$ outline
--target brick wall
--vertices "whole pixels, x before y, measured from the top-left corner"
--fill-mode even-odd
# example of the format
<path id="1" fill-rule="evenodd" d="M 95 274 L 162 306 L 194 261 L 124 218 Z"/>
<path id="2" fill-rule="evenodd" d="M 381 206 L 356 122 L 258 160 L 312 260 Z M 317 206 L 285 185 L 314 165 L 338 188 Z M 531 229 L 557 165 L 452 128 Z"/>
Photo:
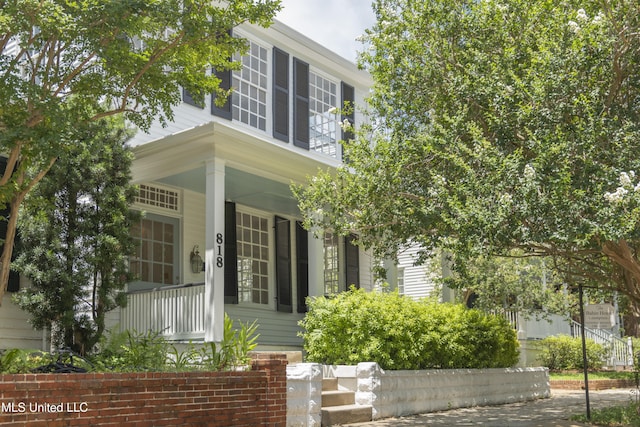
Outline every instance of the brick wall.
<path id="1" fill-rule="evenodd" d="M 252 370 L 245 372 L 193 372 L 171 373 L 162 372 L 132 373 L 40 374 L 0 375 L 0 426 L 11 425 L 47 426 L 121 426 L 125 425 L 146 426 L 259 426 L 274 427 L 286 425 L 286 359 L 284 355 L 268 354 L 257 354 L 252 361 Z"/>
<path id="2" fill-rule="evenodd" d="M 599 390 L 617 388 L 631 388 L 636 386 L 635 380 L 627 379 L 589 379 L 589 390 Z M 584 389 L 584 380 L 554 380 L 550 380 L 550 385 L 552 389 L 577 390 Z"/>

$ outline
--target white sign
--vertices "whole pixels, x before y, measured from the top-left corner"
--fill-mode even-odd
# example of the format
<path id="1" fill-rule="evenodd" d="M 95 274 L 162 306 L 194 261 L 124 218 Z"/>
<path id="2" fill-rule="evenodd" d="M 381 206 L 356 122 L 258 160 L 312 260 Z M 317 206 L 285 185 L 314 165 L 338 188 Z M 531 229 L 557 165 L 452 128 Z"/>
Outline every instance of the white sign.
<path id="1" fill-rule="evenodd" d="M 584 309 L 585 321 L 585 326 L 589 328 L 602 329 L 609 329 L 615 327 L 615 308 L 610 304 L 592 304 L 590 305 L 586 305 Z"/>

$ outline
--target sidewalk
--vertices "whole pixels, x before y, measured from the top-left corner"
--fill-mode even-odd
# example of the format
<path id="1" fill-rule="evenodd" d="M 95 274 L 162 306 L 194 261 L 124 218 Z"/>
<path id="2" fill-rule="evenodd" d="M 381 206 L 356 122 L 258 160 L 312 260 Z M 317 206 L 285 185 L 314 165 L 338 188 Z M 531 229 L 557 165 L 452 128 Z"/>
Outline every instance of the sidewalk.
<path id="1" fill-rule="evenodd" d="M 527 402 L 495 406 L 470 408 L 381 420 L 372 422 L 348 424 L 352 427 L 358 426 L 385 427 L 430 426 L 474 426 L 497 427 L 578 427 L 593 425 L 574 422 L 569 420 L 572 415 L 585 414 L 586 410 L 585 395 L 584 391 L 564 390 L 557 390 L 553 389 L 550 398 Z M 635 395 L 631 393 L 636 389 L 613 389 L 609 390 L 590 391 L 590 404 L 591 410 L 628 403 Z"/>

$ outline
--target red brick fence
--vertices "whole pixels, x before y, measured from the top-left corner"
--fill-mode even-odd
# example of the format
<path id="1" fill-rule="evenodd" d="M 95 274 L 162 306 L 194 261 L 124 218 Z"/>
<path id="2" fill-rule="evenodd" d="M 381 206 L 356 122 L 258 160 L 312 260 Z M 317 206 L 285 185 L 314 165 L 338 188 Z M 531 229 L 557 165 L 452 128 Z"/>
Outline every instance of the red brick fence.
<path id="1" fill-rule="evenodd" d="M 616 388 L 632 388 L 636 386 L 635 380 L 629 379 L 589 379 L 589 390 L 600 390 Z M 583 380 L 552 380 L 550 382 L 550 387 L 553 389 L 578 390 L 585 389 Z"/>
<path id="2" fill-rule="evenodd" d="M 277 427 L 286 425 L 286 359 L 284 355 L 258 354 L 252 361 L 252 370 L 245 372 L 181 372 L 54 374 L 32 374 L 0 375 L 0 426 L 11 425 L 49 426 L 150 426 L 256 426 Z"/>

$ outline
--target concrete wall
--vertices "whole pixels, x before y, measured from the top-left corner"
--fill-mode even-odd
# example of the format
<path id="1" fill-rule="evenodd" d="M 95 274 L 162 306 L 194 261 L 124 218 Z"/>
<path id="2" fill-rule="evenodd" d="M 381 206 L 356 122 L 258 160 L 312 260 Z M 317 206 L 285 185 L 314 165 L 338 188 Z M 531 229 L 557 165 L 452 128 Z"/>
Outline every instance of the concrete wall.
<path id="1" fill-rule="evenodd" d="M 313 363 L 301 363 L 287 366 L 287 426 L 294 427 L 320 427 L 321 423 L 322 385 L 323 374 L 322 365 Z"/>
<path id="2" fill-rule="evenodd" d="M 373 406 L 373 419 L 445 410 L 456 408 L 511 403 L 549 397 L 550 393 L 548 369 L 543 368 L 483 369 L 479 370 L 465 369 L 446 370 L 400 371 L 385 371 L 375 363 L 359 363 L 356 368 L 357 383 L 356 404 Z"/>
<path id="3" fill-rule="evenodd" d="M 287 426 L 308 426 L 313 427 L 321 425 L 321 400 L 322 378 L 338 378 L 339 389 L 350 389 L 356 392 L 356 404 L 373 406 L 373 419 L 377 419 L 465 407 L 503 404 L 550 397 L 549 375 L 547 368 L 541 368 L 426 370 L 385 371 L 375 363 L 361 363 L 356 366 L 326 366 L 310 363 L 287 366 Z"/>

